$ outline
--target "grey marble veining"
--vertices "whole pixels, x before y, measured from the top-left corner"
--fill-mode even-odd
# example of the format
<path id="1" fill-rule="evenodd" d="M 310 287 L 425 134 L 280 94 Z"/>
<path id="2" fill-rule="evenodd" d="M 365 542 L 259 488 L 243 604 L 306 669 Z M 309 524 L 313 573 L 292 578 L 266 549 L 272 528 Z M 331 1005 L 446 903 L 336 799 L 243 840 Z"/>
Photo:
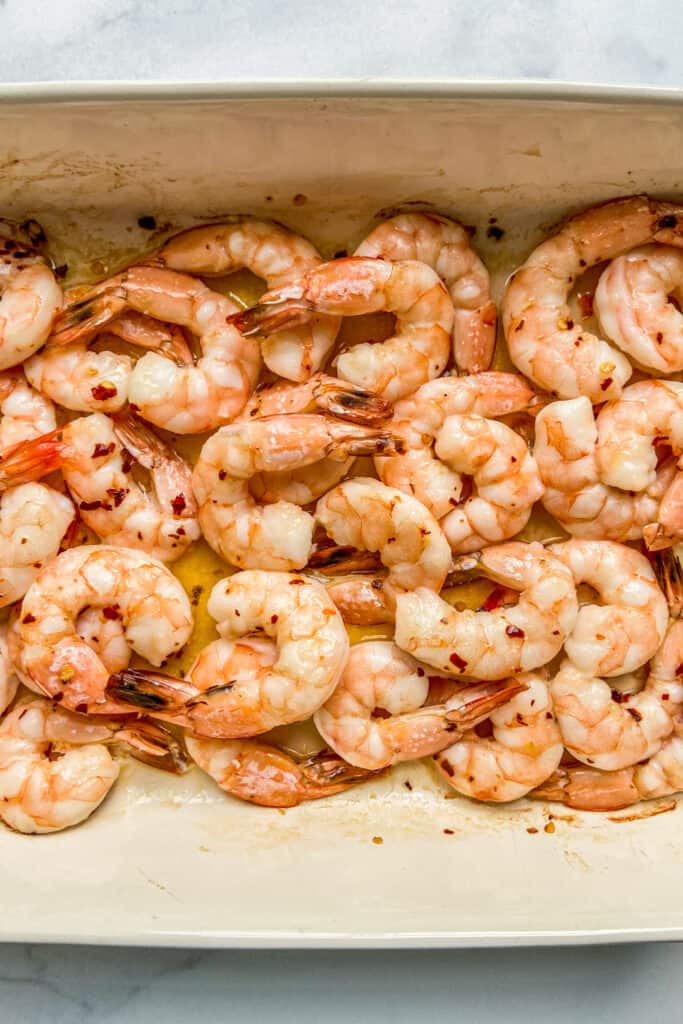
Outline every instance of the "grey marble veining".
<path id="1" fill-rule="evenodd" d="M 390 5 L 357 0 L 334 3 L 309 0 L 188 0 L 132 2 L 128 0 L 4 0 L 0 6 L 1 76 L 4 81 L 87 79 L 161 79 L 206 80 L 221 79 L 358 77 L 363 79 L 400 77 L 539 78 L 616 83 L 639 82 L 677 86 L 683 81 L 677 41 L 683 28 L 683 6 L 675 0 L 434 0 L 394 0 Z"/>
<path id="2" fill-rule="evenodd" d="M 0 0 L 0 78 L 5 81 L 113 79 L 180 79 L 185 80 L 353 77 L 364 79 L 408 77 L 532 78 L 680 86 L 683 80 L 678 41 L 683 29 L 683 6 L 675 0 L 466 0 L 378 3 L 356 0 L 335 4 L 305 0 L 244 0 L 239 5 L 221 0 L 58 0 Z M 237 953 L 22 946 L 0 947 L 0 1020 L 5 1024 L 131 1024 L 226 1020 L 320 1022 L 448 1020 L 525 1022 L 546 1017 L 554 1022 L 663 1021 L 680 1017 L 683 981 L 678 965 L 682 949 L 673 945 L 585 949 L 407 953 Z"/>

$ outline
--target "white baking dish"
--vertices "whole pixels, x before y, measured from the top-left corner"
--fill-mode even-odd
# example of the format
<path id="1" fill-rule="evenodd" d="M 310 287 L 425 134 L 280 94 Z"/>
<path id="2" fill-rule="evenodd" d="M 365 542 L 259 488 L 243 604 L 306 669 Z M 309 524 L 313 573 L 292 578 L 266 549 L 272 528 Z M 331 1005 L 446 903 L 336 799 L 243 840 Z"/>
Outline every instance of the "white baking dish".
<path id="1" fill-rule="evenodd" d="M 178 781 L 140 767 L 127 769 L 113 796 L 84 827 L 50 837 L 24 837 L 0 830 L 1 937 L 46 941 L 235 946 L 452 946 L 614 941 L 683 938 L 683 834 L 676 810 L 638 821 L 616 823 L 601 815 L 562 814 L 547 833 L 548 809 L 537 803 L 494 808 L 452 798 L 421 765 L 403 767 L 385 781 L 333 799 L 282 812 L 260 809 L 228 799 L 195 772 Z M 150 237 L 136 225 L 140 214 L 180 223 L 242 211 L 279 218 L 332 252 L 357 239 L 379 208 L 420 200 L 477 226 L 477 246 L 500 273 L 567 209 L 638 189 L 673 197 L 682 191 L 683 94 L 640 90 L 491 85 L 464 87 L 448 83 L 370 86 L 51 86 L 0 88 L 3 155 L 0 171 L 0 213 L 38 218 L 52 235 L 67 239 L 70 249 L 100 255 L 105 269 L 111 248 L 135 250 Z M 506 234 L 500 242 L 486 236 L 491 215 Z"/>

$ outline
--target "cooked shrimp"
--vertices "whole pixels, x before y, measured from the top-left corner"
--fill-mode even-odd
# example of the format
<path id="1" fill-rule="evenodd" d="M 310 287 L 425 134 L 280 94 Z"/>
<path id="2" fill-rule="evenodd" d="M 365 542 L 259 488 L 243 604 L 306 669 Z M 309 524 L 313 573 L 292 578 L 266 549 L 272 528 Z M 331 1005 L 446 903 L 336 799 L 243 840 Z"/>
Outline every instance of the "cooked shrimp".
<path id="1" fill-rule="evenodd" d="M 397 596 L 395 641 L 401 648 L 447 675 L 487 679 L 500 679 L 544 665 L 558 653 L 575 624 L 578 608 L 576 590 L 571 572 L 562 562 L 537 543 L 509 542 L 485 549 L 475 558 L 467 559 L 466 565 L 477 565 L 480 573 L 511 589 L 520 592 L 519 604 L 488 611 L 456 610 L 435 593 L 423 587 Z"/>
<path id="2" fill-rule="evenodd" d="M 314 523 L 313 516 L 289 500 L 277 500 L 272 504 L 259 504 L 249 489 L 254 481 L 256 494 L 268 498 L 268 480 L 255 480 L 258 474 L 277 472 L 283 476 L 290 470 L 317 463 L 322 459 L 337 460 L 349 468 L 349 456 L 391 450 L 395 440 L 385 432 L 341 422 L 315 414 L 289 414 L 233 423 L 216 432 L 205 443 L 193 473 L 192 483 L 199 505 L 199 519 L 205 539 L 227 561 L 241 568 L 289 570 L 305 567 L 311 552 Z M 286 490 L 287 496 L 305 504 L 314 501 L 319 484 L 312 469 L 310 481 L 300 475 Z M 331 476 L 323 466 L 320 479 L 326 484 Z"/>
<path id="3" fill-rule="evenodd" d="M 295 574 L 245 570 L 215 584 L 209 599 L 208 612 L 216 621 L 220 639 L 207 645 L 190 668 L 187 682 L 158 674 L 129 670 L 114 678 L 106 689 L 109 696 L 119 702 L 154 709 L 154 716 L 174 721 L 201 736 L 229 739 L 255 736 L 280 725 L 306 719 L 325 702 L 337 684 L 348 655 L 349 643 L 344 623 L 322 585 Z M 256 629 L 266 634 L 264 639 L 248 638 Z"/>
<path id="4" fill-rule="evenodd" d="M 18 689 L 19 680 L 14 671 L 8 645 L 8 628 L 5 624 L 0 629 L 0 715 L 4 712 L 12 702 Z"/>
<path id="5" fill-rule="evenodd" d="M 0 237 L 0 370 L 15 366 L 38 350 L 45 341 L 49 333 L 54 319 L 62 303 L 62 293 L 53 272 L 42 256 L 26 248 L 20 243 L 6 237 Z"/>
<path id="6" fill-rule="evenodd" d="M 59 551 L 60 544 L 74 518 L 74 508 L 68 497 L 51 488 L 39 483 L 26 483 L 12 488 L 4 493 L 0 501 L 0 607 L 4 607 L 22 598 L 43 567 L 49 563 Z"/>
<path id="7" fill-rule="evenodd" d="M 606 677 L 617 676 L 634 671 L 652 658 L 663 641 L 668 622 L 668 607 L 666 598 L 660 589 L 649 561 L 635 549 L 608 541 L 575 540 L 553 545 L 548 549 L 570 568 L 577 586 L 587 583 L 596 591 L 601 604 L 591 602 L 580 606 L 574 629 L 565 641 L 565 652 L 580 672 Z"/>
<path id="8" fill-rule="evenodd" d="M 595 404 L 616 397 L 631 376 L 632 367 L 624 354 L 574 322 L 567 301 L 572 285 L 584 271 L 599 263 L 619 256 L 638 246 L 653 242 L 682 246 L 683 242 L 683 208 L 670 203 L 651 200 L 646 196 L 632 196 L 600 204 L 572 217 L 556 234 L 536 248 L 510 279 L 503 301 L 502 316 L 510 356 L 517 367 L 541 387 L 563 398 L 586 396 Z"/>
<path id="9" fill-rule="evenodd" d="M 67 306 L 58 319 L 52 339 L 55 344 L 64 344 L 90 337 L 95 329 L 108 325 L 124 312 L 132 310 L 187 329 L 199 338 L 202 354 L 196 365 L 179 365 L 158 352 L 149 351 L 137 362 L 130 377 L 128 391 L 129 402 L 146 420 L 175 433 L 202 433 L 231 420 L 241 411 L 256 382 L 260 366 L 260 354 L 255 342 L 242 336 L 237 329 L 225 321 L 236 309 L 230 301 L 189 276 L 154 267 L 134 267 L 93 287 Z"/>
<path id="10" fill-rule="evenodd" d="M 311 412 L 324 413 L 363 425 L 372 425 L 387 420 L 392 414 L 393 407 L 390 402 L 371 391 L 353 385 L 348 382 L 326 374 L 318 373 L 302 384 L 293 384 L 286 381 L 281 381 L 267 387 L 258 386 L 237 419 L 242 420 L 274 415 Z"/>
<path id="11" fill-rule="evenodd" d="M 224 791 L 237 798 L 262 806 L 283 808 L 296 806 L 305 801 L 320 799 L 337 794 L 361 783 L 371 781 L 378 773 L 365 771 L 344 762 L 338 755 L 325 751 L 300 761 L 273 745 L 249 740 L 229 740 L 205 739 L 187 734 L 185 741 L 191 757 Z"/>
<path id="12" fill-rule="evenodd" d="M 561 802 L 574 809 L 590 811 L 606 811 L 623 809 L 641 801 L 677 794 L 683 790 L 683 729 L 678 723 L 676 733 L 666 740 L 656 754 L 647 761 L 618 771 L 602 771 L 582 765 L 559 768 L 543 785 L 530 794 L 532 798 Z"/>
<path id="13" fill-rule="evenodd" d="M 328 700 L 314 715 L 315 724 L 327 744 L 350 764 L 370 770 L 378 770 L 399 762 L 424 757 L 453 744 L 463 732 L 489 716 L 494 709 L 517 693 L 519 688 L 483 686 L 463 688 L 446 702 L 425 707 L 429 694 L 429 670 L 387 640 L 360 644 L 352 648 L 338 686 Z"/>
<path id="14" fill-rule="evenodd" d="M 265 293 L 257 306 L 233 317 L 232 321 L 244 332 L 270 335 L 286 326 L 308 322 L 318 314 L 353 316 L 383 311 L 396 315 L 395 333 L 384 342 L 359 344 L 338 356 L 336 366 L 340 377 L 375 392 L 392 401 L 409 394 L 426 381 L 440 375 L 448 363 L 454 312 L 452 302 L 444 285 L 434 270 L 418 261 L 391 262 L 387 260 L 353 257 L 325 263 L 309 272 L 297 282 Z"/>
<path id="15" fill-rule="evenodd" d="M 680 303 L 683 299 L 683 253 L 680 249 L 659 245 L 653 245 L 632 251 L 613 260 L 602 273 L 594 295 L 594 308 L 603 331 L 609 338 L 639 364 L 657 373 L 667 374 L 683 370 L 683 316 L 669 298 L 673 296 Z"/>
<path id="16" fill-rule="evenodd" d="M 133 346 L 156 350 L 176 360 L 179 365 L 191 365 L 193 356 L 179 329 L 132 311 L 121 315 L 106 325 L 105 334 L 97 328 L 94 336 L 101 347 L 96 350 L 89 348 L 91 341 L 88 337 L 65 344 L 49 343 L 44 349 L 27 360 L 24 367 L 29 382 L 62 407 L 76 411 L 91 412 L 113 412 L 124 408 L 128 401 L 129 382 L 134 364 L 132 357 L 115 349 L 119 339 Z"/>
<path id="17" fill-rule="evenodd" d="M 378 225 L 355 251 L 354 256 L 381 258 L 393 261 L 415 260 L 425 263 L 437 272 L 446 285 L 454 306 L 453 344 L 456 366 L 468 373 L 478 373 L 489 368 L 493 357 L 496 335 L 496 306 L 491 299 L 489 275 L 485 265 L 472 249 L 470 237 L 466 229 L 458 222 L 437 214 L 417 212 L 396 215 Z"/>
<path id="18" fill-rule="evenodd" d="M 173 562 L 200 536 L 196 501 L 193 494 L 191 469 L 182 459 L 143 423 L 130 416 L 120 416 L 114 420 L 100 413 L 74 420 L 63 429 L 60 444 L 62 470 L 68 487 L 77 504 L 82 520 L 104 543 L 141 550 L 164 562 Z M 133 477 L 131 470 L 135 462 L 149 470 L 152 488 L 150 493 Z"/>
<path id="19" fill-rule="evenodd" d="M 183 647 L 192 632 L 193 622 L 189 601 L 180 583 L 162 563 L 138 551 L 119 547 L 100 545 L 73 548 L 64 552 L 43 568 L 25 596 L 19 621 L 16 660 L 18 670 L 45 693 L 71 710 L 95 712 L 121 711 L 105 700 L 104 689 L 109 673 L 99 656 L 78 634 L 75 623 L 85 609 L 95 607 L 122 623 L 129 645 L 150 663 L 158 666 L 170 655 Z"/>
<path id="20" fill-rule="evenodd" d="M 111 733 L 108 727 L 68 713 L 44 700 L 35 700 L 27 704 L 19 704 L 0 724 L 0 816 L 6 824 L 17 831 L 25 833 L 44 833 L 57 831 L 81 823 L 100 805 L 118 777 L 119 767 L 102 741 L 110 739 Z"/>
<path id="21" fill-rule="evenodd" d="M 377 552 L 389 573 L 383 584 L 385 597 L 392 608 L 396 594 L 419 587 L 440 591 L 450 567 L 451 555 L 447 540 L 433 516 L 417 499 L 370 478 L 357 477 L 342 483 L 326 494 L 316 505 L 316 519 L 337 544 L 350 546 L 364 551 Z M 360 576 L 357 586 L 366 587 Z M 348 588 L 355 585 L 349 580 Z"/>
<path id="22" fill-rule="evenodd" d="M 156 257 L 156 261 L 173 270 L 204 276 L 224 276 L 244 268 L 266 281 L 267 289 L 277 289 L 299 279 L 323 261 L 316 249 L 305 239 L 281 226 L 249 217 L 240 217 L 228 223 L 213 224 L 192 228 L 172 237 L 162 247 Z M 277 375 L 293 381 L 305 381 L 322 365 L 336 338 L 340 323 L 339 316 L 320 315 L 303 324 L 293 326 L 263 340 L 262 353 L 265 364 Z"/>
<path id="23" fill-rule="evenodd" d="M 652 662 L 646 684 L 640 692 L 633 694 L 619 694 L 616 701 L 608 682 L 580 670 L 568 660 L 562 664 L 550 686 L 565 746 L 575 758 L 591 766 L 610 771 L 628 767 L 654 755 L 674 729 L 674 717 L 680 713 L 683 702 L 683 683 L 680 672 L 683 661 L 683 620 L 673 620 L 664 640 Z"/>
<path id="24" fill-rule="evenodd" d="M 547 681 L 541 673 L 527 673 L 515 677 L 509 682 L 523 684 L 524 690 L 490 714 L 491 736 L 480 736 L 474 731 L 468 733 L 452 746 L 439 752 L 434 759 L 445 780 L 457 791 L 474 799 L 493 802 L 508 802 L 521 798 L 548 778 L 559 766 L 563 753 L 562 738 L 555 718 Z"/>
<path id="25" fill-rule="evenodd" d="M 405 452 L 389 459 L 376 458 L 375 464 L 382 482 L 413 495 L 426 505 L 437 519 L 442 519 L 461 501 L 463 486 L 461 474 L 454 468 L 439 460 L 434 449 L 434 443 L 441 433 L 448 418 L 454 416 L 471 416 L 493 418 L 531 409 L 537 400 L 534 391 L 520 375 L 495 371 L 462 377 L 443 377 L 423 385 L 413 394 L 395 405 L 390 430 L 404 441 Z"/>
<path id="26" fill-rule="evenodd" d="M 50 400 L 27 383 L 22 372 L 16 369 L 0 373 L 0 453 L 24 441 L 34 439 L 55 429 L 56 421 L 54 406 Z"/>
<path id="27" fill-rule="evenodd" d="M 574 536 L 624 542 L 641 538 L 647 526 L 657 523 L 663 499 L 676 477 L 676 462 L 669 458 L 654 471 L 651 483 L 643 490 L 621 490 L 603 483 L 597 457 L 598 432 L 590 400 L 585 397 L 549 404 L 537 415 L 534 454 L 545 488 L 542 502 L 546 509 Z"/>

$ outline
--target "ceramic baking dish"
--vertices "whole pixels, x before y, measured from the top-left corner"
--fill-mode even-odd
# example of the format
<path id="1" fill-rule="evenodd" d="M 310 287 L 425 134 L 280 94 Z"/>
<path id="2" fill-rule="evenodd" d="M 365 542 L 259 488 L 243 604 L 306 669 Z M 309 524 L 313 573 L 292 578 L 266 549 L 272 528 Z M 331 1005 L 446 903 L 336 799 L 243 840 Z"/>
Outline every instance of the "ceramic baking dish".
<path id="1" fill-rule="evenodd" d="M 0 935 L 8 940 L 232 946 L 460 946 L 618 941 L 683 938 L 683 831 L 674 800 L 648 807 L 664 813 L 629 822 L 627 814 L 585 816 L 525 802 L 505 807 L 476 806 L 445 791 L 425 765 L 409 765 L 374 786 L 284 812 L 255 808 L 227 798 L 195 771 L 178 781 L 140 767 L 128 768 L 110 800 L 83 827 L 53 836 L 25 837 L 0 830 Z M 244 211 L 280 219 L 332 252 L 358 240 L 380 208 L 427 203 L 476 227 L 476 244 L 500 279 L 558 217 L 581 205 L 640 190 L 673 197 L 682 195 L 683 94 L 644 90 L 414 83 L 398 85 L 138 86 L 0 87 L 0 130 L 4 141 L 0 177 L 0 212 L 7 217 L 36 217 L 75 259 L 97 258 L 104 273 L 111 253 L 134 252 L 150 242 L 137 218 L 154 215 L 158 225 L 184 223 Z"/>

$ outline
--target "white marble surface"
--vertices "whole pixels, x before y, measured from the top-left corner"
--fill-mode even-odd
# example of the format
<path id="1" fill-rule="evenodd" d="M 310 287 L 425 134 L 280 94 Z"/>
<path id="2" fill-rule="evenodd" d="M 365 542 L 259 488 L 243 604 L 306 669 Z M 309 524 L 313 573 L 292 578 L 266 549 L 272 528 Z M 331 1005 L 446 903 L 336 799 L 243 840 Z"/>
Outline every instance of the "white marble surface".
<path id="1" fill-rule="evenodd" d="M 0 0 L 1 78 L 6 81 L 85 79 L 227 79 L 353 77 L 365 79 L 386 77 L 541 78 L 680 86 L 682 79 L 678 41 L 683 29 L 683 6 L 675 0 L 505 0 L 429 0 L 376 4 L 355 0 L 336 6 L 310 0 L 244 0 L 239 5 L 219 0 L 58 0 Z M 236 953 L 8 946 L 0 949 L 0 1018 L 4 1024 L 78 1024 L 238 1020 L 341 1022 L 432 1019 L 521 1022 L 547 1017 L 555 1022 L 662 1021 L 679 1017 L 683 991 L 679 946 L 665 945 L 590 949 L 411 953 Z"/>

